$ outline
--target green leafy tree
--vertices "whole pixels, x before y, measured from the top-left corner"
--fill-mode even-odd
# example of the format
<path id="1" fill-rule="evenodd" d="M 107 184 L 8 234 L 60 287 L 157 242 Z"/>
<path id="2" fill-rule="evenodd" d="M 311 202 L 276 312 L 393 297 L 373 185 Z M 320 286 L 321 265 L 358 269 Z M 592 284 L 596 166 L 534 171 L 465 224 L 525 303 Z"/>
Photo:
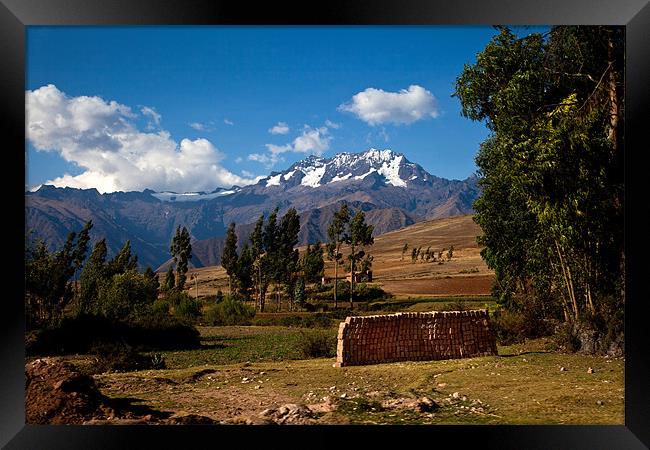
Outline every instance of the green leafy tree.
<path id="1" fill-rule="evenodd" d="M 364 247 L 374 244 L 374 239 L 372 235 L 374 226 L 366 224 L 365 219 L 365 215 L 362 211 L 358 211 L 353 217 L 350 223 L 348 238 L 346 242 L 349 246 L 350 250 L 348 257 L 350 263 L 352 278 L 351 276 L 350 297 L 350 307 L 353 308 L 353 299 L 355 276 L 354 277 L 356 263 L 362 259 L 365 254 Z"/>
<path id="2" fill-rule="evenodd" d="M 130 270 L 135 270 L 137 267 L 137 255 L 132 255 L 130 242 L 128 239 L 118 253 L 110 260 L 106 263 L 106 272 L 105 277 L 110 279 L 113 275 L 122 274 Z"/>
<path id="3" fill-rule="evenodd" d="M 249 300 L 254 286 L 253 276 L 254 278 L 254 257 L 248 243 L 245 243 L 237 259 L 234 275 L 236 290 L 244 299 Z"/>
<path id="4" fill-rule="evenodd" d="M 100 286 L 98 297 L 98 307 L 96 312 L 108 318 L 120 320 L 127 320 L 136 319 L 148 313 L 150 309 L 157 297 L 157 287 L 155 282 L 134 270 L 125 271 L 127 272 L 115 274 L 111 279 Z"/>
<path id="5" fill-rule="evenodd" d="M 263 264 L 263 269 L 269 282 L 273 281 L 275 284 L 276 300 L 279 307 L 279 301 L 280 291 L 279 286 L 281 282 L 282 272 L 282 266 L 279 232 L 278 216 L 279 208 L 276 207 L 269 215 L 263 233 L 263 239 L 265 254 Z"/>
<path id="6" fill-rule="evenodd" d="M 294 298 L 297 305 L 301 306 L 305 304 L 305 282 L 303 278 L 302 277 L 298 279 L 295 285 L 295 287 Z"/>
<path id="7" fill-rule="evenodd" d="M 106 259 L 107 255 L 107 247 L 105 239 L 101 239 L 95 244 L 91 253 L 82 270 L 80 277 L 80 295 L 77 312 L 81 314 L 88 314 L 94 312 L 97 306 L 99 286 L 107 279 Z"/>
<path id="8" fill-rule="evenodd" d="M 175 290 L 176 284 L 174 272 L 173 266 L 172 268 L 171 264 L 166 274 L 164 282 L 165 291 L 170 292 Z"/>
<path id="9" fill-rule="evenodd" d="M 401 260 L 403 260 L 405 254 L 408 249 L 408 243 L 405 243 L 403 247 L 402 248 L 401 256 Z"/>
<path id="10" fill-rule="evenodd" d="M 342 244 L 349 240 L 348 228 L 350 221 L 350 214 L 347 204 L 343 203 L 338 211 L 334 215 L 333 219 L 328 229 L 328 238 L 327 251 L 328 259 L 334 262 L 334 296 L 335 308 L 338 308 L 338 268 L 343 259 L 343 255 L 340 251 Z"/>
<path id="11" fill-rule="evenodd" d="M 27 324 L 29 328 L 56 324 L 61 318 L 65 309 L 73 299 L 74 293 L 70 280 L 81 267 L 86 255 L 88 240 L 88 234 L 93 224 L 89 222 L 84 227 L 80 233 L 70 232 L 61 250 L 51 255 L 42 241 L 26 244 L 25 261 L 25 281 Z"/>
<path id="12" fill-rule="evenodd" d="M 170 251 L 176 266 L 176 286 L 179 292 L 183 290 L 187 279 L 188 263 L 191 258 L 192 247 L 191 245 L 189 232 L 186 227 L 182 227 L 178 226 L 170 247 Z"/>
<path id="13" fill-rule="evenodd" d="M 237 250 L 237 236 L 235 232 L 235 223 L 231 222 L 227 230 L 226 237 L 222 253 L 221 262 L 222 267 L 225 269 L 229 279 L 229 293 L 233 294 L 233 280 L 236 274 L 238 257 Z"/>
<path id="14" fill-rule="evenodd" d="M 451 245 L 447 253 L 447 258 L 450 262 L 451 258 L 452 260 L 454 249 L 453 245 Z"/>
<path id="15" fill-rule="evenodd" d="M 324 273 L 324 250 L 320 241 L 316 241 L 312 247 L 308 244 L 302 259 L 301 264 L 305 279 L 308 282 L 319 282 Z"/>
<path id="16" fill-rule="evenodd" d="M 417 249 L 415 246 L 412 250 L 411 255 L 412 263 L 415 263 L 417 259 Z"/>
<path id="17" fill-rule="evenodd" d="M 265 276 L 264 257 L 265 253 L 264 242 L 264 215 L 261 215 L 256 222 L 253 230 L 250 236 L 249 236 L 251 256 L 253 260 L 254 282 L 257 299 L 257 307 L 261 313 L 264 309 L 266 287 L 268 284 L 267 277 Z"/>
<path id="18" fill-rule="evenodd" d="M 298 236 L 300 229 L 300 219 L 295 208 L 290 208 L 281 219 L 279 228 L 278 239 L 278 246 L 279 252 L 277 258 L 277 264 L 279 280 L 284 286 L 286 291 L 290 297 L 290 308 L 293 308 L 294 298 L 294 287 L 296 279 L 296 273 L 299 269 L 299 252 L 295 247 L 298 242 Z"/>
<path id="19" fill-rule="evenodd" d="M 615 324 L 605 318 L 614 298 L 619 310 L 624 303 L 623 190 L 623 151 L 624 103 L 623 95 L 624 31 L 622 27 L 560 26 L 543 35 L 536 33 L 520 39 L 504 26 L 477 57 L 475 64 L 466 66 L 457 80 L 455 95 L 461 100 L 462 114 L 471 119 L 485 123 L 491 134 L 482 144 L 476 159 L 482 195 L 475 203 L 475 219 L 484 233 L 479 240 L 484 258 L 496 275 L 495 294 L 504 306 L 515 310 L 527 307 L 527 298 L 541 305 L 541 314 L 559 312 L 568 323 L 586 320 L 598 327 L 622 330 L 622 322 Z"/>

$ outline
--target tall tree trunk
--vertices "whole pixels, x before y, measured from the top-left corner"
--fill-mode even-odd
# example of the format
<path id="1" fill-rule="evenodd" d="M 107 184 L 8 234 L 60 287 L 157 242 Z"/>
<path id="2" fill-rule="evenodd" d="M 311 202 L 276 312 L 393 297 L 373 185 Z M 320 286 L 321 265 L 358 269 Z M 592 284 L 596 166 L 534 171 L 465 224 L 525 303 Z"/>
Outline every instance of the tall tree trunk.
<path id="1" fill-rule="evenodd" d="M 351 256 L 350 260 L 351 268 L 350 294 L 350 308 L 353 309 L 353 302 L 354 282 L 355 276 L 354 272 L 355 250 L 354 246 L 352 244 L 351 246 Z"/>
<path id="2" fill-rule="evenodd" d="M 335 309 L 337 309 L 337 297 L 338 277 L 338 259 L 334 259 L 335 264 L 335 268 L 334 285 L 334 297 Z M 338 254 L 338 249 L 337 252 Z"/>
<path id="3" fill-rule="evenodd" d="M 573 315 L 576 322 L 578 318 L 578 308 L 570 272 L 567 264 L 565 264 L 561 249 L 557 240 L 555 242 L 556 248 L 563 274 L 568 296 L 571 302 Z"/>

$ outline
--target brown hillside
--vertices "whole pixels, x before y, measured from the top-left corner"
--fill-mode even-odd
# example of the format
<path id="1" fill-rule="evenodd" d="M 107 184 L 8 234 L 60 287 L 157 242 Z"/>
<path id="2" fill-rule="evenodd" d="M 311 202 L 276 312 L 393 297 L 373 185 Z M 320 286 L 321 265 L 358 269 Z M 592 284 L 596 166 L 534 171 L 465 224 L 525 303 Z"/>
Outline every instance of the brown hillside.
<path id="1" fill-rule="evenodd" d="M 424 221 L 375 237 L 375 244 L 367 249 L 374 256 L 373 267 L 373 281 L 387 291 L 399 297 L 407 297 L 446 295 L 489 295 L 493 277 L 493 273 L 482 260 L 476 238 L 482 232 L 471 215 Z M 194 296 L 197 284 L 199 296 L 213 295 L 220 289 L 227 291 L 227 280 L 225 272 L 221 266 L 213 266 L 196 269 L 192 269 L 188 277 L 188 287 Z M 429 246 L 437 252 L 444 250 L 444 263 L 419 261 L 414 264 L 411 259 L 411 248 L 422 247 L 424 251 Z M 326 260 L 326 276 L 333 276 L 333 263 Z M 451 261 L 446 260 L 447 251 L 451 245 L 455 247 Z M 408 243 L 408 248 L 402 260 L 402 250 L 404 243 Z M 345 276 L 340 270 L 339 277 Z M 198 276 L 195 283 L 194 275 Z"/>

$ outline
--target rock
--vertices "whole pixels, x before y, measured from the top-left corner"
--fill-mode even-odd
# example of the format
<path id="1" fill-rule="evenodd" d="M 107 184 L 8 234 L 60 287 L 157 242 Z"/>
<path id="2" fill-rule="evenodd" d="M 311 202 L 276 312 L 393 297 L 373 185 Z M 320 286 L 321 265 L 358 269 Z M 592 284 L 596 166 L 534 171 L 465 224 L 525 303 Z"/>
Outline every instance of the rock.
<path id="1" fill-rule="evenodd" d="M 559 371 L 562 372 L 567 370 L 566 368 L 562 366 L 563 367 L 560 367 Z"/>
<path id="2" fill-rule="evenodd" d="M 442 388 L 443 388 L 447 386 L 447 383 L 438 383 L 437 387 Z"/>
<path id="3" fill-rule="evenodd" d="M 460 398 L 460 393 L 458 392 L 454 392 L 452 395 L 453 398 L 456 399 Z"/>
<path id="4" fill-rule="evenodd" d="M 603 406 L 604 404 L 604 402 L 600 400 L 596 401 L 596 404 L 599 406 Z"/>
<path id="5" fill-rule="evenodd" d="M 434 410 L 439 408 L 439 405 L 437 404 L 431 399 L 427 397 L 423 397 L 418 400 L 418 406 L 420 411 L 422 412 L 426 412 Z"/>
<path id="6" fill-rule="evenodd" d="M 589 367 L 587 371 L 588 374 L 592 374 L 594 373 L 594 369 L 590 367 Z"/>
<path id="7" fill-rule="evenodd" d="M 340 398 L 345 398 L 348 396 L 346 395 L 348 394 L 344 393 L 340 395 Z"/>

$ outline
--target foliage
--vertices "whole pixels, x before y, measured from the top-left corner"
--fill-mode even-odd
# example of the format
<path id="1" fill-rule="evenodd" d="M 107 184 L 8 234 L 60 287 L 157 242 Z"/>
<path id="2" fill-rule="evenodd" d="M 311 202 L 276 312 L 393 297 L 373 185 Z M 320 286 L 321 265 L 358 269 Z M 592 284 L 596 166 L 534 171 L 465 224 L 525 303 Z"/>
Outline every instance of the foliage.
<path id="1" fill-rule="evenodd" d="M 167 314 L 151 313 L 132 320 L 115 320 L 103 316 L 89 315 L 79 315 L 62 319 L 56 326 L 49 327 L 31 332 L 26 342 L 26 355 L 35 355 L 89 353 L 94 346 L 104 343 L 118 344 L 123 343 L 138 349 L 158 349 L 162 350 L 175 349 L 189 349 L 198 347 L 200 344 L 198 331 L 194 327 L 180 322 Z"/>
<path id="2" fill-rule="evenodd" d="M 169 292 L 175 289 L 176 281 L 175 275 L 174 274 L 174 270 L 172 266 L 170 266 L 167 272 L 165 277 L 164 286 L 166 291 Z"/>
<path id="3" fill-rule="evenodd" d="M 228 276 L 229 280 L 229 291 L 232 295 L 233 289 L 233 280 L 236 274 L 238 257 L 237 252 L 237 236 L 235 232 L 235 223 L 231 222 L 227 230 L 226 236 L 221 258 L 221 264 Z"/>
<path id="4" fill-rule="evenodd" d="M 326 247 L 328 260 L 334 261 L 335 274 L 334 277 L 334 298 L 335 308 L 338 307 L 338 268 L 342 260 L 343 256 L 340 252 L 342 244 L 348 241 L 349 237 L 348 230 L 350 219 L 350 214 L 347 204 L 343 203 L 338 211 L 335 212 L 331 223 L 328 228 L 328 242 Z"/>
<path id="5" fill-rule="evenodd" d="M 312 283 L 319 282 L 323 276 L 324 270 L 324 261 L 323 257 L 324 251 L 323 247 L 320 241 L 316 241 L 312 246 L 308 244 L 302 257 L 300 263 L 304 276 L 306 281 Z"/>
<path id="6" fill-rule="evenodd" d="M 553 28 L 545 35 L 535 33 L 520 39 L 504 26 L 477 57 L 476 64 L 466 66 L 457 80 L 455 96 L 460 98 L 463 116 L 485 123 L 491 134 L 482 144 L 476 159 L 482 195 L 474 204 L 475 219 L 484 233 L 479 239 L 483 257 L 497 275 L 493 293 L 504 307 L 518 312 L 517 296 L 531 296 L 541 301 L 538 305 L 573 325 L 586 320 L 598 328 L 599 335 L 618 335 L 624 328 L 605 332 L 605 324 L 596 320 L 606 308 L 607 298 L 614 298 L 614 311 L 622 311 L 624 303 L 623 192 L 623 146 L 624 106 L 623 92 L 624 36 L 622 27 L 562 26 Z"/>
<path id="7" fill-rule="evenodd" d="M 294 295 L 294 298 L 297 305 L 302 307 L 304 305 L 305 301 L 305 285 L 304 280 L 303 278 L 299 278 L 296 283 Z"/>
<path id="8" fill-rule="evenodd" d="M 176 288 L 181 292 L 184 288 L 187 277 L 186 274 L 188 270 L 188 262 L 191 258 L 192 247 L 190 241 L 190 236 L 187 228 L 178 226 L 174 237 L 170 246 L 170 251 L 176 266 Z"/>
<path id="9" fill-rule="evenodd" d="M 90 312 L 114 319 L 126 319 L 140 316 L 148 313 L 149 308 L 157 298 L 157 283 L 134 270 L 130 270 L 126 272 L 114 275 L 110 281 L 106 280 L 99 287 L 97 306 Z"/>
<path id="10" fill-rule="evenodd" d="M 56 324 L 63 316 L 63 311 L 73 299 L 74 293 L 69 281 L 81 268 L 86 255 L 90 229 L 94 226 L 90 220 L 78 234 L 74 232 L 70 232 L 61 250 L 52 254 L 48 250 L 44 243 L 40 241 L 35 243 L 26 241 L 25 246 L 25 267 L 26 319 L 27 328 L 32 329 Z"/>
<path id="11" fill-rule="evenodd" d="M 184 294 L 175 308 L 174 312 L 176 316 L 184 320 L 193 321 L 201 316 L 201 304 L 199 300 L 193 298 L 186 294 Z"/>
<path id="12" fill-rule="evenodd" d="M 231 295 L 226 295 L 222 301 L 211 306 L 207 311 L 204 317 L 204 321 L 211 325 L 249 325 L 252 319 L 255 315 L 255 309 L 243 303 L 242 301 Z"/>
<path id="13" fill-rule="evenodd" d="M 301 338 L 299 342 L 300 350 L 304 358 L 312 358 L 331 357 L 336 356 L 336 346 L 337 342 L 336 335 L 323 331 L 321 332 L 305 333 L 301 333 Z"/>

